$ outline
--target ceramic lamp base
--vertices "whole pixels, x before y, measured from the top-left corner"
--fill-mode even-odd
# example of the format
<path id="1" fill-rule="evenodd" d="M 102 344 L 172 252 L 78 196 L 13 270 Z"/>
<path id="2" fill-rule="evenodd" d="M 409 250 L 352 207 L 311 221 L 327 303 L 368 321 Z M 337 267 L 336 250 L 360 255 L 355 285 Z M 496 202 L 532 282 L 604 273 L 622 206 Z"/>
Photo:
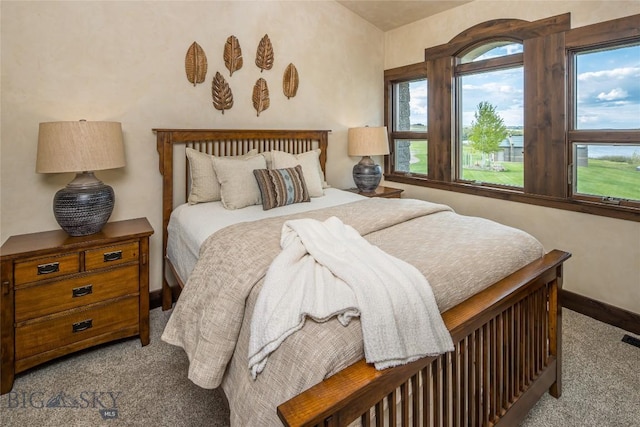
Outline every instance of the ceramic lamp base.
<path id="1" fill-rule="evenodd" d="M 356 187 L 362 192 L 373 192 L 378 186 L 381 180 L 382 172 L 380 166 L 374 163 L 372 159 L 368 156 L 363 156 L 360 162 L 353 167 L 353 177 Z"/>
<path id="2" fill-rule="evenodd" d="M 86 172 L 77 176 L 77 178 L 55 194 L 53 208 L 55 217 L 61 228 L 71 236 L 84 236 L 99 232 L 109 219 L 113 210 L 115 198 L 113 189 L 99 180 L 90 172 Z"/>

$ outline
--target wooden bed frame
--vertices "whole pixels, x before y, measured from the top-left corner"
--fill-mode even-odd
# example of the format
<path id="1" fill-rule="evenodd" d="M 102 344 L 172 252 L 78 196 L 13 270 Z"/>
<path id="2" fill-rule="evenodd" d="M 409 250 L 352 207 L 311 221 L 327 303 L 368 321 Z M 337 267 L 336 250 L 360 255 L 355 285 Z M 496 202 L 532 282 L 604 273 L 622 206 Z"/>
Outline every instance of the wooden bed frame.
<path id="1" fill-rule="evenodd" d="M 436 357 L 424 358 L 410 364 L 380 371 L 361 360 L 279 406 L 276 411 L 285 426 L 344 426 L 358 419 L 362 425 L 466 426 L 517 425 L 547 390 L 556 398 L 561 394 L 561 308 L 558 297 L 562 284 L 562 264 L 571 254 L 553 249 L 546 255 L 443 313 L 443 318 L 453 337 L 456 351 Z M 320 166 L 325 169 L 328 131 L 276 130 L 201 130 L 155 129 L 160 160 L 160 172 L 163 177 L 163 252 L 166 256 L 167 226 L 171 212 L 177 204 L 185 202 L 188 191 L 188 177 L 180 190 L 174 191 L 175 162 L 185 162 L 184 146 L 211 154 L 236 156 L 255 148 L 260 151 L 279 150 L 296 154 L 316 148 L 321 148 Z M 169 309 L 179 294 L 179 286 L 172 289 L 166 276 L 170 272 L 177 277 L 169 261 L 163 280 L 163 309 Z"/>

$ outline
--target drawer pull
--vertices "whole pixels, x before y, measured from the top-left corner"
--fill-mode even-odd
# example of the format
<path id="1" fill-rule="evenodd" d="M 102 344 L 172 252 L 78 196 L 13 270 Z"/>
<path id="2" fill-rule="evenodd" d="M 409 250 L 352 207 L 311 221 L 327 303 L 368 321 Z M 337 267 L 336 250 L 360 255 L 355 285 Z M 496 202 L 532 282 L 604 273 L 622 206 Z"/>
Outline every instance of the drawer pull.
<path id="1" fill-rule="evenodd" d="M 37 274 L 40 275 L 48 274 L 58 272 L 59 270 L 59 262 L 53 262 L 55 263 L 42 264 L 38 265 L 37 268 Z"/>
<path id="2" fill-rule="evenodd" d="M 73 333 L 75 333 L 83 331 L 91 328 L 92 326 L 92 319 L 88 319 L 83 321 L 75 323 L 72 325 L 72 329 Z"/>
<path id="3" fill-rule="evenodd" d="M 74 288 L 72 290 L 72 296 L 73 298 L 82 297 L 87 295 L 92 294 L 92 284 L 91 284 L 80 287 Z"/>
<path id="4" fill-rule="evenodd" d="M 122 259 L 122 250 L 117 250 L 119 251 L 107 252 L 109 253 L 104 253 L 103 260 L 104 258 L 104 262 L 109 262 L 118 260 Z"/>

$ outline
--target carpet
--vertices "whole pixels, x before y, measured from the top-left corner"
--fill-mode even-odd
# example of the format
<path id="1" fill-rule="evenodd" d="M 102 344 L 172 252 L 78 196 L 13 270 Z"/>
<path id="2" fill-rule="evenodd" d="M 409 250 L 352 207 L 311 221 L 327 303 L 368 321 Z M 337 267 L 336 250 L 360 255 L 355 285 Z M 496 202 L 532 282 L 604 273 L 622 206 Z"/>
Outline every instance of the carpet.
<path id="1" fill-rule="evenodd" d="M 188 362 L 183 350 L 160 341 L 160 335 L 171 313 L 155 309 L 150 312 L 151 343 L 143 348 L 137 338 L 104 345 L 56 360 L 18 375 L 11 392 L 0 397 L 0 426 L 35 426 L 91 426 L 187 426 L 228 426 L 228 413 L 219 391 L 200 389 L 186 378 Z M 546 394 L 531 411 L 520 427 L 567 427 L 604 426 L 627 427 L 640 426 L 640 348 L 621 342 L 624 331 L 565 309 L 563 313 L 564 365 L 562 398 L 556 399 Z"/>

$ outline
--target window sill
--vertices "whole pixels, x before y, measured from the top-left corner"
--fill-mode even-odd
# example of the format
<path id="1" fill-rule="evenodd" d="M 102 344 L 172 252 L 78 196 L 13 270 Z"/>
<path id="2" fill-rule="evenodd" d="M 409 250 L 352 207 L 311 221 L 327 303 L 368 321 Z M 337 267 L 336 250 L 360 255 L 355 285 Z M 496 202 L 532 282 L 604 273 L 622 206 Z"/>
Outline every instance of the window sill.
<path id="1" fill-rule="evenodd" d="M 389 182 L 394 182 L 474 195 L 553 208 L 602 216 L 618 219 L 640 222 L 640 209 L 626 206 L 616 206 L 585 200 L 563 199 L 523 193 L 519 191 L 499 188 L 491 188 L 473 184 L 450 182 L 433 181 L 425 177 L 411 176 L 396 174 L 385 174 L 384 179 Z"/>

